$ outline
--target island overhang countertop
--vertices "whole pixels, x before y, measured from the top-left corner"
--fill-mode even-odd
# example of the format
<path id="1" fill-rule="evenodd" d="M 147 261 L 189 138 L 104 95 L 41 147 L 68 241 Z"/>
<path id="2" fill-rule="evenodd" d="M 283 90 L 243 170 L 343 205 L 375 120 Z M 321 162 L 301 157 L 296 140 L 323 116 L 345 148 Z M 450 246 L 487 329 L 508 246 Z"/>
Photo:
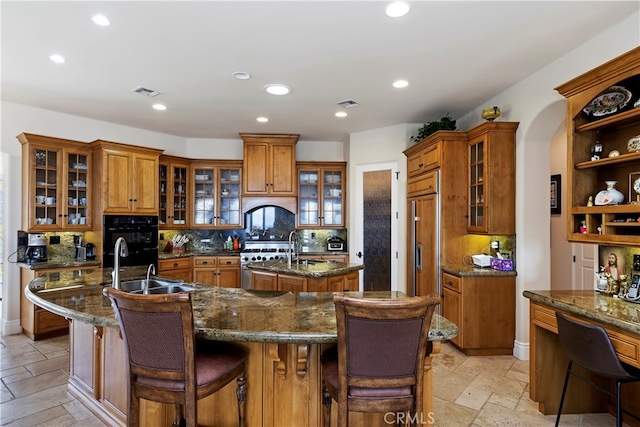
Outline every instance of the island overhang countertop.
<path id="1" fill-rule="evenodd" d="M 301 293 L 270 291 L 257 291 L 200 285 L 196 283 L 192 292 L 195 330 L 198 336 L 205 339 L 242 342 L 283 343 L 312 343 L 317 344 L 337 342 L 337 335 L 333 293 Z M 35 304 L 58 315 L 99 326 L 118 328 L 118 324 L 109 300 L 102 292 L 103 287 L 111 283 L 111 269 L 97 269 L 90 271 L 74 270 L 45 274 L 31 281 L 24 291 L 28 299 Z M 438 314 L 434 314 L 429 335 L 429 340 L 447 340 L 457 335 L 457 326 Z M 408 297 L 400 292 L 348 292 L 349 295 L 371 298 L 393 299 Z M 125 267 L 121 273 L 121 281 L 144 278 L 146 267 Z"/>
<path id="2" fill-rule="evenodd" d="M 253 270 L 259 270 L 274 273 L 320 278 L 347 274 L 356 271 L 364 269 L 364 265 L 356 263 L 345 263 L 326 260 L 306 260 L 292 261 L 290 266 L 286 259 L 277 259 L 279 260 L 260 261 L 247 263 L 246 267 Z"/>

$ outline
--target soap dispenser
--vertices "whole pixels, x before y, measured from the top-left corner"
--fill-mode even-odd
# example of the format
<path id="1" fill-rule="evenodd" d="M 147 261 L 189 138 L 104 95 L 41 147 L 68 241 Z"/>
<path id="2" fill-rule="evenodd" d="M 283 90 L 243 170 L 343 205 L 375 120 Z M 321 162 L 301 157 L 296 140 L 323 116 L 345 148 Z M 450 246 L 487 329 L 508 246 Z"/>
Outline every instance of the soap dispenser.
<path id="1" fill-rule="evenodd" d="M 226 242 L 225 249 L 230 250 L 234 249 L 233 248 L 233 244 L 231 236 L 228 236 L 228 238 Z"/>

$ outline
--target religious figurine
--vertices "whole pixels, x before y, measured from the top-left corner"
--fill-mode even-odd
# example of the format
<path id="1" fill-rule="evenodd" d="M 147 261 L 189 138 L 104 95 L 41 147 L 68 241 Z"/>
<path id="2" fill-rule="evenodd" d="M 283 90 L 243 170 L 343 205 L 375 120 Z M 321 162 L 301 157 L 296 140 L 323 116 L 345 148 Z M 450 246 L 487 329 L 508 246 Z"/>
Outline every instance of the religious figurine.
<path id="1" fill-rule="evenodd" d="M 628 291 L 629 285 L 628 280 L 628 276 L 626 274 L 619 276 L 619 297 L 623 298 L 626 297 Z"/>
<path id="2" fill-rule="evenodd" d="M 593 205 L 593 196 L 589 196 L 587 204 L 587 207 L 592 207 Z"/>

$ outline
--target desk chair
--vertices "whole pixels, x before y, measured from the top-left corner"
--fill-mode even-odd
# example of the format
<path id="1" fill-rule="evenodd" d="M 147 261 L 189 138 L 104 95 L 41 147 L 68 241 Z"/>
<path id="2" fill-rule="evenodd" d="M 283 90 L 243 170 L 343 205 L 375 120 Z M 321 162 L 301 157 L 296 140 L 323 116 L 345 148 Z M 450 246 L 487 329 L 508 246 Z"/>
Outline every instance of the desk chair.
<path id="1" fill-rule="evenodd" d="M 386 413 L 407 411 L 421 419 L 423 408 L 424 364 L 427 353 L 428 333 L 435 306 L 440 303 L 440 296 L 433 295 L 401 299 L 372 299 L 354 298 L 336 293 L 334 300 L 336 312 L 338 339 L 337 347 L 325 351 L 321 357 L 323 380 L 324 425 L 329 427 L 332 398 L 338 403 L 338 423 L 340 427 L 348 426 L 348 411 Z"/>
<path id="2" fill-rule="evenodd" d="M 621 383 L 640 381 L 637 371 L 630 373 L 634 368 L 630 367 L 626 368 L 619 360 L 611 341 L 604 328 L 599 326 L 576 321 L 556 311 L 559 341 L 569 360 L 555 426 L 559 425 L 563 404 L 570 376 L 572 375 L 590 384 L 610 396 L 616 398 L 616 412 L 617 426 L 622 427 L 622 411 L 638 420 L 636 416 L 621 408 Z M 572 366 L 574 362 L 591 372 L 616 381 L 616 392 L 612 393 L 573 371 Z"/>
<path id="3" fill-rule="evenodd" d="M 139 398 L 176 405 L 176 420 L 174 425 L 185 425 L 191 427 L 197 426 L 197 400 L 213 394 L 237 377 L 238 384 L 237 394 L 238 398 L 239 426 L 245 425 L 246 380 L 245 376 L 247 353 L 242 347 L 227 343 L 211 341 L 195 341 L 191 294 L 186 292 L 171 294 L 148 295 L 132 294 L 106 286 L 102 292 L 110 298 L 118 319 L 128 362 L 128 410 L 127 425 L 138 427 L 139 423 Z M 184 420 L 181 414 L 184 406 Z"/>

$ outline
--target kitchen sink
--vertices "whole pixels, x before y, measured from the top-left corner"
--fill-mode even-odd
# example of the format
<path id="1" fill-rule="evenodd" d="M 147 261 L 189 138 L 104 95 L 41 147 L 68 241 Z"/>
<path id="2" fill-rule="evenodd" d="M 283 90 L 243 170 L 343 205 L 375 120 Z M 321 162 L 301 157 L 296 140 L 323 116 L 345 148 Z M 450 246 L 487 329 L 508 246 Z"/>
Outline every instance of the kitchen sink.
<path id="1" fill-rule="evenodd" d="M 325 260 L 307 259 L 302 259 L 298 262 L 301 264 L 306 265 L 313 265 L 325 263 L 327 263 L 329 262 Z"/>
<path id="2" fill-rule="evenodd" d="M 149 281 L 148 288 L 149 294 L 166 294 L 191 291 L 196 289 L 195 287 L 186 285 L 181 281 L 176 281 L 161 279 L 150 279 Z M 120 289 L 126 292 L 133 293 L 142 293 L 145 285 L 146 279 L 138 279 L 134 280 L 122 281 L 120 285 Z"/>

